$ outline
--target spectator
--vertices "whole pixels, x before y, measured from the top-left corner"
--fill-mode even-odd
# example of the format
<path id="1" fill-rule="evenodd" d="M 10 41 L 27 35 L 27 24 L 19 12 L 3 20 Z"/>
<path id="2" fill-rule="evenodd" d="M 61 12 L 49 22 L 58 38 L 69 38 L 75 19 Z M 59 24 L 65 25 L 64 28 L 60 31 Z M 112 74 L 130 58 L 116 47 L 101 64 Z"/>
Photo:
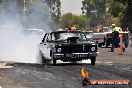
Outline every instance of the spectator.
<path id="1" fill-rule="evenodd" d="M 130 33 L 128 28 L 125 28 L 127 29 L 124 31 L 128 33 L 125 33 L 124 38 L 125 47 L 126 49 L 129 45 L 129 43 Z"/>
<path id="2" fill-rule="evenodd" d="M 99 32 L 103 32 L 103 28 L 102 27 L 99 31 Z"/>
<path id="3" fill-rule="evenodd" d="M 112 43 L 111 52 L 114 52 L 114 47 L 117 47 L 115 48 L 119 47 L 119 30 L 120 32 L 119 28 L 117 28 L 115 24 L 112 24 Z"/>
<path id="4" fill-rule="evenodd" d="M 132 33 L 130 36 L 130 47 L 132 47 Z"/>

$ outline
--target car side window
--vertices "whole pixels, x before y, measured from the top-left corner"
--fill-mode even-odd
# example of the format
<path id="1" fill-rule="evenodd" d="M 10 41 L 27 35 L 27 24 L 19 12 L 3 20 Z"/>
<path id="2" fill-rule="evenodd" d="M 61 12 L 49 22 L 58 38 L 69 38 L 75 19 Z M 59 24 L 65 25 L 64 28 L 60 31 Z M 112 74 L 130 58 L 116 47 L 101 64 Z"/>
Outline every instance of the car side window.
<path id="1" fill-rule="evenodd" d="M 46 40 L 46 42 L 51 42 L 51 36 L 52 35 L 48 34 Z"/>
<path id="2" fill-rule="evenodd" d="M 43 40 L 42 41 L 42 42 L 46 42 L 47 36 L 48 35 L 47 32 L 44 36 Z"/>

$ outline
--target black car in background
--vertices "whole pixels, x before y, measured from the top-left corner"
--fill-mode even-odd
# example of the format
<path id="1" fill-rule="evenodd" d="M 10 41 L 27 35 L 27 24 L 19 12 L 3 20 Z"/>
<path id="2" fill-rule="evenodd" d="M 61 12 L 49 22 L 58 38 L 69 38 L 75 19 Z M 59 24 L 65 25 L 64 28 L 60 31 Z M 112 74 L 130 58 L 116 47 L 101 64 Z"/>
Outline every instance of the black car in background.
<path id="1" fill-rule="evenodd" d="M 94 37 L 93 31 L 85 31 L 82 33 L 84 33 L 87 39 L 87 40 L 92 41 L 93 41 L 93 35 Z"/>
<path id="2" fill-rule="evenodd" d="M 45 34 L 43 39 L 41 43 L 40 42 L 39 52 L 41 55 L 42 60 L 48 59 L 52 61 L 54 66 L 55 64 L 56 66 L 56 61 L 59 60 L 63 61 L 64 62 L 72 62 L 81 61 L 85 59 L 89 59 L 91 60 L 91 64 L 95 66 L 96 58 L 98 55 L 98 51 L 97 46 L 94 42 L 88 41 L 87 41 L 86 37 L 82 31 L 65 30 L 60 30 L 62 31 L 56 31 L 48 33 Z"/>

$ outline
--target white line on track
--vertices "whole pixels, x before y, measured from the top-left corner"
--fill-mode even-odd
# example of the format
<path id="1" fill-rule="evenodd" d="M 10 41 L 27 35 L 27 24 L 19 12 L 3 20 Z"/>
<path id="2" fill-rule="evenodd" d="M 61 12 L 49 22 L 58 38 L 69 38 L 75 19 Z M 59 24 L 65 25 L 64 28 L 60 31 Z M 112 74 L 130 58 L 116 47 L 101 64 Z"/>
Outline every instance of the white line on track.
<path id="1" fill-rule="evenodd" d="M 7 63 L 0 63 L 0 68 L 12 68 L 14 66 L 7 66 Z"/>

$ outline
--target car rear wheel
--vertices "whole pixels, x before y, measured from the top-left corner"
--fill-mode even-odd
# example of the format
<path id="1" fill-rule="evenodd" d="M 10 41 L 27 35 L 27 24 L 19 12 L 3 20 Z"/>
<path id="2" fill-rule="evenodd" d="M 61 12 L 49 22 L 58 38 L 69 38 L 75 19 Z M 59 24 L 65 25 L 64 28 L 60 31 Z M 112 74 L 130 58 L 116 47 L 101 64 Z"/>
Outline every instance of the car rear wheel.
<path id="1" fill-rule="evenodd" d="M 46 65 L 51 64 L 51 59 L 45 59 L 42 55 L 42 64 L 48 64 Z"/>
<path id="2" fill-rule="evenodd" d="M 44 60 L 44 58 L 43 58 L 41 50 L 38 50 L 37 57 L 37 59 L 39 63 L 43 64 Z"/>
<path id="3" fill-rule="evenodd" d="M 96 59 L 96 57 L 92 57 L 91 60 L 91 65 L 95 65 Z"/>
<path id="4" fill-rule="evenodd" d="M 47 58 L 43 56 L 41 50 L 39 50 L 37 56 L 37 61 L 38 59 L 39 63 L 44 64 L 51 64 L 51 59 L 45 59 Z"/>

